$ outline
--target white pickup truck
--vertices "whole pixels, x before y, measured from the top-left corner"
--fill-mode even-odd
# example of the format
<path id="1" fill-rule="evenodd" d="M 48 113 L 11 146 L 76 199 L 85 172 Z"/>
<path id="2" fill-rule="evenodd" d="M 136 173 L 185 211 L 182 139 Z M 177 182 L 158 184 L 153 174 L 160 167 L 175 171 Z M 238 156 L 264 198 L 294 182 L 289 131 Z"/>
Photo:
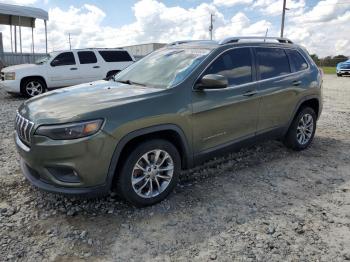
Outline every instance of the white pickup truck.
<path id="1" fill-rule="evenodd" d="M 80 49 L 76 50 L 54 52 L 50 53 L 46 56 L 39 60 L 34 64 L 25 64 L 6 67 L 2 69 L 0 77 L 0 87 L 2 87 L 9 93 L 19 93 L 31 97 L 41 94 L 51 89 L 75 85 L 79 84 L 111 77 L 131 64 L 135 61 L 134 57 L 127 51 L 123 49 Z"/>

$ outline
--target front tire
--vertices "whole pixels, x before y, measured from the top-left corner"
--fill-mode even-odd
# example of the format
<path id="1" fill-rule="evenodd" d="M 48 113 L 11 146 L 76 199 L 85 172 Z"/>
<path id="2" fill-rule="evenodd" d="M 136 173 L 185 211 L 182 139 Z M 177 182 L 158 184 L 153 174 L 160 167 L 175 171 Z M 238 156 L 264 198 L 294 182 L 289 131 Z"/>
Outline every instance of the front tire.
<path id="1" fill-rule="evenodd" d="M 21 86 L 21 93 L 28 97 L 33 97 L 42 94 L 46 91 L 46 85 L 44 81 L 42 79 L 38 78 L 32 78 L 24 80 Z"/>
<path id="2" fill-rule="evenodd" d="M 178 151 L 175 146 L 166 140 L 159 139 L 155 139 L 138 144 L 130 153 L 129 153 L 123 166 L 117 183 L 117 190 L 127 201 L 136 206 L 142 207 L 152 205 L 161 201 L 166 198 L 177 184 L 178 179 L 181 168 L 181 159 Z"/>
<path id="3" fill-rule="evenodd" d="M 307 148 L 312 142 L 315 134 L 316 128 L 316 121 L 317 119 L 315 111 L 309 107 L 302 108 L 294 119 L 289 129 L 285 138 L 284 143 L 287 147 L 297 151 L 303 150 Z"/>

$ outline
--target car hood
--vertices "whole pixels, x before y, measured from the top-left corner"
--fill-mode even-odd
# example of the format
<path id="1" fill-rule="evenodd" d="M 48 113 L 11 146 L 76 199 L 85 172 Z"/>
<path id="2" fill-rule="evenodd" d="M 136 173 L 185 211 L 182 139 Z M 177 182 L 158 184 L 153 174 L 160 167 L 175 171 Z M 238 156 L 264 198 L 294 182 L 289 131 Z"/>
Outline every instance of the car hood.
<path id="1" fill-rule="evenodd" d="M 158 88 L 144 87 L 136 85 L 131 85 L 110 81 L 101 80 L 94 82 L 79 85 L 60 89 L 46 93 L 28 100 L 20 106 L 19 113 L 24 117 L 38 124 L 44 124 L 60 123 L 83 120 L 94 117 L 94 118 L 103 117 L 103 111 L 113 107 L 119 106 L 124 104 L 146 99 L 153 96 L 161 95 L 163 90 Z"/>
<path id="2" fill-rule="evenodd" d="M 31 69 L 34 67 L 35 67 L 39 66 L 35 64 L 21 64 L 19 65 L 9 66 L 2 69 L 2 72 L 16 72 L 20 70 L 24 70 Z"/>

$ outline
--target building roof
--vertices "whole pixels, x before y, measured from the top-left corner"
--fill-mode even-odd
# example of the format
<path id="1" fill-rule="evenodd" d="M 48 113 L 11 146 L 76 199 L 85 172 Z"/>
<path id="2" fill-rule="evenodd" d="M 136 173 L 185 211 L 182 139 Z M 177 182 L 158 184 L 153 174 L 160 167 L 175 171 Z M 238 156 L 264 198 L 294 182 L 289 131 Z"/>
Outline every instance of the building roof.
<path id="1" fill-rule="evenodd" d="M 24 6 L 12 5 L 8 4 L 0 3 L 0 24 L 7 25 L 19 25 L 29 27 L 33 27 L 35 19 L 49 20 L 48 19 L 48 12 L 42 9 L 38 8 Z"/>

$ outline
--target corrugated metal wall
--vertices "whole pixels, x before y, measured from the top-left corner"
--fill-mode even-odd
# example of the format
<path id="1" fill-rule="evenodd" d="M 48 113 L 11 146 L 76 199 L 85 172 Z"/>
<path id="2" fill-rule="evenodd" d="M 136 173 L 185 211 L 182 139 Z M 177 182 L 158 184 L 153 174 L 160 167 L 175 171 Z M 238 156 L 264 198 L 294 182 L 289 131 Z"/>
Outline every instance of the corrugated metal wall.
<path id="1" fill-rule="evenodd" d="M 46 55 L 45 53 L 38 53 L 33 55 L 32 53 L 21 53 L 23 54 L 18 53 L 14 53 L 4 52 L 4 53 L 0 55 L 0 58 L 3 64 L 6 66 L 21 64 L 29 63 L 33 63 L 40 58 Z"/>

